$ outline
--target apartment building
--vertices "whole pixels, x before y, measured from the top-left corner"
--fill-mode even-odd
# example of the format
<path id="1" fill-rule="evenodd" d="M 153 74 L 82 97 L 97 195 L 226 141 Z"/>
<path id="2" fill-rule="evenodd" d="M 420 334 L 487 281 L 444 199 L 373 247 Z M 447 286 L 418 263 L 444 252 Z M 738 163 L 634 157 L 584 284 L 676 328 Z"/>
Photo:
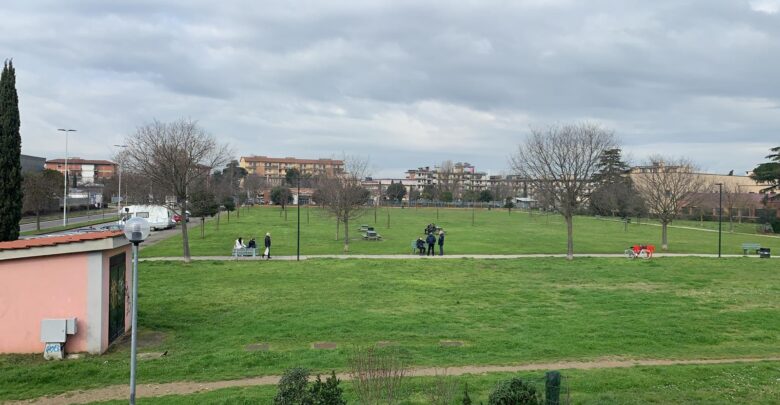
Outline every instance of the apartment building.
<path id="1" fill-rule="evenodd" d="M 478 192 L 490 188 L 495 179 L 492 179 L 487 173 L 477 171 L 475 167 L 467 162 L 458 162 L 453 164 L 447 163 L 433 167 L 427 166 L 405 171 L 405 180 L 416 187 L 421 189 L 428 185 L 441 187 L 458 194 L 463 191 L 474 191 Z"/>
<path id="2" fill-rule="evenodd" d="M 96 160 L 84 159 L 77 157 L 67 159 L 67 169 L 71 178 L 75 178 L 78 185 L 87 184 L 94 184 L 98 180 L 112 178 L 117 171 L 118 164 L 107 160 Z M 65 158 L 48 160 L 45 163 L 45 168 L 58 171 L 65 174 Z"/>
<path id="3" fill-rule="evenodd" d="M 240 167 L 246 169 L 248 173 L 264 177 L 269 180 L 284 177 L 288 169 L 297 169 L 304 175 L 314 175 L 321 174 L 332 175 L 342 173 L 344 169 L 344 163 L 342 160 L 328 159 L 300 159 L 292 157 L 278 158 L 263 156 L 249 156 L 245 157 L 241 157 L 239 163 Z"/>

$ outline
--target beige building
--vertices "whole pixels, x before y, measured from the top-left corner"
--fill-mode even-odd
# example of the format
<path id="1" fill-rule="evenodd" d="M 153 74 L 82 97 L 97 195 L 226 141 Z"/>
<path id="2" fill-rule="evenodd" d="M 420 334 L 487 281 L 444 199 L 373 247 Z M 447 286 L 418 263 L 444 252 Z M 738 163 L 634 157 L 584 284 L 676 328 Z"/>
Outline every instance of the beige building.
<path id="1" fill-rule="evenodd" d="M 254 174 L 265 178 L 269 180 L 284 177 L 288 169 L 296 169 L 305 175 L 311 175 L 324 174 L 331 175 L 343 172 L 345 163 L 341 160 L 327 159 L 300 159 L 291 157 L 279 158 L 275 158 L 263 156 L 249 156 L 247 157 L 241 157 L 239 163 L 240 167 L 246 169 L 249 174 Z"/>

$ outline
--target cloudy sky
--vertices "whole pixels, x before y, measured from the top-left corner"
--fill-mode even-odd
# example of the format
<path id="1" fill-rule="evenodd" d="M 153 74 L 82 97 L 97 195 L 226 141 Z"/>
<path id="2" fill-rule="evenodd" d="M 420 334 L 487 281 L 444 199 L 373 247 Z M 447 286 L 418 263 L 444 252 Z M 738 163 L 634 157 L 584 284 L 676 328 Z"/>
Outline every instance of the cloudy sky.
<path id="1" fill-rule="evenodd" d="M 688 156 L 708 171 L 743 173 L 763 161 L 770 147 L 780 145 L 780 0 L 660 0 L 370 1 L 168 1 L 150 0 L 124 1 L 3 0 L 0 4 L 0 58 L 14 58 L 22 119 L 23 153 L 54 158 L 64 156 L 64 139 L 56 128 L 77 128 L 69 143 L 71 157 L 108 158 L 113 154 L 113 146 L 149 120 L 194 119 L 241 155 L 336 157 L 346 154 L 368 157 L 377 176 L 401 176 L 404 170 L 445 160 L 466 161 L 494 174 L 508 170 L 507 158 L 533 127 L 583 120 L 598 122 L 615 131 L 627 153 L 637 162 L 651 154 Z"/>

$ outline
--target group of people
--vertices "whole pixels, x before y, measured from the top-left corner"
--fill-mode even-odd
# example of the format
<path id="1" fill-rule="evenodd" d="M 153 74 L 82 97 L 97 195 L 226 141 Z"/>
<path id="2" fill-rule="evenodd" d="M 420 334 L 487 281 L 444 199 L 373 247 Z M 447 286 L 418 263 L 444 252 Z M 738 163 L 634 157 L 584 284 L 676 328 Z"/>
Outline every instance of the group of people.
<path id="1" fill-rule="evenodd" d="M 419 237 L 416 242 L 416 246 L 419 252 L 419 255 L 433 256 L 435 255 L 434 248 L 437 243 L 439 247 L 439 255 L 443 257 L 443 249 L 445 237 L 445 234 L 443 230 L 439 230 L 438 235 L 438 240 L 435 234 L 437 228 L 435 224 L 428 224 L 425 228 L 425 234 L 427 235 L 424 240 L 423 237 Z M 426 250 L 426 243 L 427 245 L 427 253 Z"/>
<path id="2" fill-rule="evenodd" d="M 257 248 L 257 244 L 254 237 L 250 239 L 248 243 L 244 244 L 242 237 L 238 237 L 234 245 L 234 249 L 238 249 L 247 248 L 253 249 Z M 261 257 L 268 259 L 270 259 L 271 237 L 270 232 L 266 234 L 264 240 L 264 245 L 265 249 Z"/>

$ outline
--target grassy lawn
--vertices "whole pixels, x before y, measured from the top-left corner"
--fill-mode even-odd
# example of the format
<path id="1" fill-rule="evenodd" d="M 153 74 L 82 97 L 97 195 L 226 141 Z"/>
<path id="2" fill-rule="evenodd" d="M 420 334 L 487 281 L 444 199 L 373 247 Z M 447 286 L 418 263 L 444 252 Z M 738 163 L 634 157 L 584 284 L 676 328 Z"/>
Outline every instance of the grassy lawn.
<path id="1" fill-rule="evenodd" d="M 763 404 L 777 403 L 780 396 L 780 362 L 766 362 L 755 364 L 746 364 L 649 367 L 636 367 L 624 369 L 578 370 L 562 370 L 572 403 L 579 404 L 645 404 L 692 403 L 721 404 L 748 403 Z M 214 404 L 271 403 L 276 393 L 276 386 L 260 386 L 258 387 L 222 389 L 206 393 L 178 396 L 173 395 L 156 398 L 144 398 L 142 402 L 150 404 L 181 404 L 204 403 Z M 451 377 L 458 386 L 456 400 L 461 403 L 464 384 L 468 384 L 470 398 L 474 403 L 487 402 L 489 393 L 498 381 L 518 376 L 534 383 L 543 391 L 543 372 L 514 374 L 500 373 Z M 404 399 L 401 404 L 428 404 L 425 394 L 436 378 L 413 378 L 406 381 Z M 351 382 L 341 382 L 347 403 L 357 403 Z M 117 405 L 127 401 L 111 401 L 99 403 Z"/>
<path id="2" fill-rule="evenodd" d="M 373 209 L 350 225 L 350 252 L 358 254 L 405 254 L 411 252 L 410 242 L 421 235 L 426 224 L 433 222 L 444 228 L 447 234 L 445 253 L 486 254 L 566 253 L 566 228 L 560 215 L 531 215 L 526 212 L 498 210 L 440 209 L 437 216 L 437 209 L 426 208 L 414 209 L 383 208 L 378 211 L 375 225 Z M 286 222 L 279 208 L 265 207 L 244 208 L 238 221 L 233 213 L 230 224 L 222 217 L 218 231 L 214 220 L 206 224 L 206 237 L 201 239 L 199 231 L 193 233 L 190 239 L 192 254 L 196 256 L 229 256 L 236 237 L 250 238 L 255 236 L 262 246 L 262 236 L 269 231 L 273 238 L 272 255 L 295 255 L 296 243 L 296 210 L 290 209 Z M 661 227 L 632 223 L 625 232 L 623 223 L 578 216 L 575 222 L 575 253 L 622 253 L 628 246 L 638 243 L 656 244 L 660 251 Z M 335 239 L 336 228 L 335 220 L 326 216 L 317 208 L 304 208 L 301 212 L 301 254 L 342 254 L 343 241 Z M 717 233 L 697 230 L 669 228 L 670 253 L 717 253 Z M 734 234 L 723 232 L 723 253 L 728 254 L 741 254 L 741 243 L 756 242 L 780 252 L 780 238 Z M 181 256 L 181 236 L 178 235 L 144 249 L 144 256 Z M 374 226 L 383 237 L 384 241 L 363 241 L 358 230 L 361 223 Z M 390 227 L 386 226 L 389 213 Z M 476 217 L 472 227 L 472 215 Z"/>
<path id="3" fill-rule="evenodd" d="M 140 351 L 170 351 L 165 358 L 140 362 L 139 383 L 185 380 L 214 380 L 277 374 L 290 367 L 303 366 L 318 370 L 346 370 L 346 357 L 354 345 L 370 345 L 383 340 L 395 341 L 405 357 L 414 366 L 448 366 L 478 364 L 507 364 L 557 360 L 587 360 L 605 358 L 711 358 L 780 356 L 780 273 L 774 260 L 745 259 L 669 258 L 646 261 L 588 258 L 568 262 L 560 258 L 511 260 L 483 260 L 461 259 L 431 261 L 363 260 L 313 260 L 301 262 L 198 262 L 189 265 L 162 261 L 141 264 L 139 325 L 143 333 L 162 333 L 165 339 Z M 28 398 L 46 394 L 126 382 L 128 375 L 128 351 L 126 345 L 104 355 L 74 361 L 44 362 L 41 355 L 0 356 L 0 400 Z M 340 348 L 327 351 L 311 350 L 311 342 L 335 341 Z M 259 342 L 271 343 L 269 352 L 247 352 L 244 346 Z M 463 340 L 464 347 L 440 347 L 439 340 Z"/>

